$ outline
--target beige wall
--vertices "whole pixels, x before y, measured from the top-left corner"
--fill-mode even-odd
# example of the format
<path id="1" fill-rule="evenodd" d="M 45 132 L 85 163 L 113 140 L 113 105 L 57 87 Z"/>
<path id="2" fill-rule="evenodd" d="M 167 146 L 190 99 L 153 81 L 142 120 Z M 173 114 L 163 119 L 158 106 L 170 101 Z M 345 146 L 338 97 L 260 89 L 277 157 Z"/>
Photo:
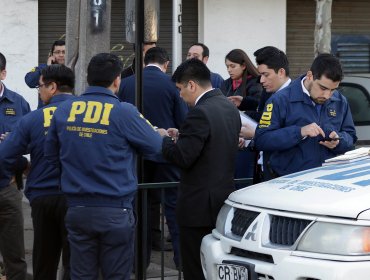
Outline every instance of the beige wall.
<path id="1" fill-rule="evenodd" d="M 285 51 L 286 47 L 286 0 L 199 0 L 199 41 L 204 42 L 210 49 L 210 58 L 208 64 L 211 71 L 220 73 L 226 79 L 228 76 L 224 63 L 224 57 L 229 51 L 235 48 L 240 48 L 246 51 L 251 60 L 254 61 L 253 52 L 259 48 L 268 45 L 273 45 Z"/>
<path id="2" fill-rule="evenodd" d="M 37 106 L 37 91 L 34 89 L 29 89 L 24 81 L 25 74 L 33 67 L 37 65 L 38 57 L 38 22 L 37 18 L 38 10 L 38 2 L 34 0 L 1 0 L 1 4 L 0 15 L 1 19 L 0 30 L 1 37 L 0 44 L 0 50 L 5 56 L 7 60 L 7 77 L 4 82 L 6 86 L 24 96 L 34 110 Z"/>

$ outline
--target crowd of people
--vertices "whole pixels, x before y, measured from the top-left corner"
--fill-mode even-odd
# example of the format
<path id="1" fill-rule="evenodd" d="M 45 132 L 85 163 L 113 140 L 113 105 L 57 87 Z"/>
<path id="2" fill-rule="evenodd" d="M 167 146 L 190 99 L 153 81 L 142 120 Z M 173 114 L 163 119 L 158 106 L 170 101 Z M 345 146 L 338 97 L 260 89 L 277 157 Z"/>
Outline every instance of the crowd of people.
<path id="1" fill-rule="evenodd" d="M 135 197 L 137 190 L 136 155 L 143 155 L 143 182 L 180 182 L 178 188 L 166 189 L 164 204 L 165 214 L 174 252 L 174 264 L 183 271 L 185 280 L 205 279 L 201 268 L 200 247 L 203 237 L 211 232 L 215 226 L 218 212 L 227 196 L 236 189 L 233 178 L 253 178 L 255 183 L 322 165 L 325 160 L 352 149 L 357 139 L 348 101 L 336 90 L 344 75 L 339 60 L 330 54 L 317 55 L 307 73 L 292 81 L 289 75 L 289 62 L 284 52 L 273 46 L 262 47 L 254 52 L 256 66 L 242 49 L 232 49 L 223 59 L 229 76 L 225 81 L 219 74 L 210 71 L 206 65 L 210 54 L 208 47 L 200 42 L 190 46 L 186 59 L 174 72 L 172 78 L 166 73 L 170 60 L 167 51 L 152 42 L 144 43 L 143 88 L 143 111 L 139 112 L 135 106 L 135 72 L 134 63 L 124 70 L 118 56 L 107 53 L 96 54 L 90 61 L 87 70 L 88 87 L 85 92 L 73 92 L 75 77 L 73 71 L 65 65 L 65 41 L 56 41 L 53 45 L 46 64 L 40 64 L 24 77 L 29 88 L 37 88 L 39 95 L 39 108 L 33 112 L 22 96 L 6 88 L 3 82 L 6 76 L 6 58 L 0 53 L 0 250 L 3 257 L 7 280 L 26 280 L 26 270 L 21 199 L 24 194 L 30 202 L 34 232 L 33 255 L 33 279 L 56 279 L 59 261 L 62 254 L 63 279 L 98 279 L 99 272 L 106 279 L 129 279 L 133 268 L 135 229 Z M 148 246 L 146 264 L 150 263 L 150 248 L 158 230 L 160 194 L 159 190 L 150 190 L 148 198 Z M 22 174 L 27 174 L 26 184 L 23 192 Z M 244 122 L 245 115 L 252 122 Z M 30 153 L 30 163 L 25 157 Z"/>

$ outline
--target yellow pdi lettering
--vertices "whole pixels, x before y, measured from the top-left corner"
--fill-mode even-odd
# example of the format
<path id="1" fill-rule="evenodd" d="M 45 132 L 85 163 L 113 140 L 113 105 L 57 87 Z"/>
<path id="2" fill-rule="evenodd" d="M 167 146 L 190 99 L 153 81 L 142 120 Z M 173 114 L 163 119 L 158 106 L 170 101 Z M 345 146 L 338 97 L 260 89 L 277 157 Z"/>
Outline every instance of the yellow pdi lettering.
<path id="1" fill-rule="evenodd" d="M 75 122 L 76 118 L 76 115 L 79 115 L 85 112 L 86 108 L 86 103 L 82 101 L 76 101 L 72 103 L 72 105 L 69 117 L 67 120 L 67 122 Z"/>
<path id="2" fill-rule="evenodd" d="M 273 104 L 271 103 L 270 103 L 266 105 L 266 109 L 263 113 L 260 120 L 259 125 L 260 125 L 259 127 L 263 126 L 264 127 L 268 127 L 271 123 L 272 112 L 273 108 Z"/>
<path id="3" fill-rule="evenodd" d="M 77 101 L 72 103 L 72 106 L 69 117 L 67 120 L 69 122 L 74 122 L 77 115 L 84 115 L 82 122 L 87 123 L 99 123 L 103 125 L 109 125 L 109 117 L 112 109 L 114 105 L 110 103 L 103 103 L 95 101 L 88 101 L 87 103 L 82 101 Z"/>
<path id="4" fill-rule="evenodd" d="M 48 107 L 43 109 L 44 121 L 44 127 L 49 127 L 51 123 L 51 120 L 55 111 L 57 107 Z"/>
<path id="5" fill-rule="evenodd" d="M 87 106 L 87 108 L 84 119 L 83 120 L 84 123 L 95 123 L 99 122 L 102 111 L 103 105 L 102 103 L 94 101 L 88 101 Z"/>
<path id="6" fill-rule="evenodd" d="M 111 111 L 113 107 L 113 104 L 107 103 L 105 103 L 104 106 L 103 115 L 100 122 L 103 125 L 109 125 L 109 118 Z"/>

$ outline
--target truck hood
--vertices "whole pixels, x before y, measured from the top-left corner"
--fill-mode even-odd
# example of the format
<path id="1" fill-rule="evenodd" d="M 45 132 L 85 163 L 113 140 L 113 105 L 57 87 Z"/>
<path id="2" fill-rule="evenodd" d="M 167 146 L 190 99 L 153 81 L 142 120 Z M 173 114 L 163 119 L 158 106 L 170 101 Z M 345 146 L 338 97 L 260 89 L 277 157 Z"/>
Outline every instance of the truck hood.
<path id="1" fill-rule="evenodd" d="M 360 213 L 370 208 L 370 159 L 349 163 L 321 167 L 292 174 L 281 177 L 236 191 L 231 194 L 228 199 L 232 202 L 240 204 L 285 211 L 319 215 L 352 218 L 357 218 Z"/>

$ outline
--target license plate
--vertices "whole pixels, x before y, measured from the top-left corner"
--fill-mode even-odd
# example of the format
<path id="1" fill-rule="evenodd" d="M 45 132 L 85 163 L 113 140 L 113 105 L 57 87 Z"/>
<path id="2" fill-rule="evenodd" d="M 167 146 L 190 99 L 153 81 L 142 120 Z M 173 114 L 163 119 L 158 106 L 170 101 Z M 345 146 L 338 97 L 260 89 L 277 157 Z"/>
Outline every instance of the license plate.
<path id="1" fill-rule="evenodd" d="M 248 280 L 248 269 L 245 267 L 236 265 L 228 264 L 218 264 L 217 266 L 217 270 L 218 280 Z"/>

